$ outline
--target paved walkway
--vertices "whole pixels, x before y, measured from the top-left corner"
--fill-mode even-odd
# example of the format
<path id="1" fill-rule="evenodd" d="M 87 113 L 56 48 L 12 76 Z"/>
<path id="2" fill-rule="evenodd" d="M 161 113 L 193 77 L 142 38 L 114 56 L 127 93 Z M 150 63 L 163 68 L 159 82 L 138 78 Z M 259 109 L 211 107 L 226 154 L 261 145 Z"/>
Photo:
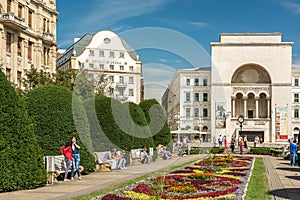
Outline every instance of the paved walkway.
<path id="1" fill-rule="evenodd" d="M 39 199 L 56 200 L 63 200 L 82 195 L 87 194 L 107 188 L 117 184 L 123 183 L 129 180 L 174 166 L 187 162 L 195 160 L 205 155 L 192 155 L 184 157 L 175 157 L 169 160 L 159 160 L 150 164 L 144 165 L 137 165 L 129 166 L 126 170 L 122 170 L 114 172 L 98 172 L 83 176 L 82 180 L 77 180 L 65 183 L 61 181 L 57 184 L 47 186 L 31 190 L 18 191 L 7 193 L 0 193 L 0 200 L 35 200 Z M 295 200 L 300 200 L 300 167 L 289 167 L 289 160 L 285 160 L 281 157 L 263 156 L 270 184 L 270 192 L 273 196 L 273 200 L 284 200 L 288 199 Z"/>
<path id="2" fill-rule="evenodd" d="M 68 199 L 82 195 L 87 194 L 104 189 L 117 184 L 123 183 L 134 178 L 142 176 L 174 166 L 176 166 L 187 162 L 196 160 L 205 155 L 190 155 L 183 157 L 175 157 L 169 160 L 164 160 L 160 159 L 155 162 L 149 164 L 143 165 L 134 165 L 130 166 L 125 170 L 121 170 L 113 172 L 97 172 L 84 176 L 82 180 L 78 180 L 67 182 L 60 181 L 59 183 L 31 190 L 18 191 L 14 192 L 4 193 L 0 193 L 0 200 L 53 200 L 61 200 Z"/>
<path id="3" fill-rule="evenodd" d="M 290 167 L 289 165 L 290 161 L 289 160 L 285 160 L 281 157 L 278 157 L 264 156 L 264 160 L 267 171 L 270 184 L 270 192 L 273 196 L 273 199 L 278 200 L 290 199 L 293 200 L 299 200 L 300 198 L 300 169 L 298 166 L 294 167 Z"/>

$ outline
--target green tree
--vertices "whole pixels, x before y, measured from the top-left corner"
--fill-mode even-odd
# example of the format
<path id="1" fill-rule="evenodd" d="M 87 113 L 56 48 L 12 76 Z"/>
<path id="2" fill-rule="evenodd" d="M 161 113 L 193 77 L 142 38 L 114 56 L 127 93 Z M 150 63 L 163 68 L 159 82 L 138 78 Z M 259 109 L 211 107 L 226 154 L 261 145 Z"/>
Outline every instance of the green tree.
<path id="1" fill-rule="evenodd" d="M 140 103 L 139 105 L 145 114 L 146 118 L 152 134 L 153 140 L 156 146 L 159 144 L 167 145 L 168 143 L 172 141 L 172 136 L 169 128 L 167 124 L 166 119 L 163 108 L 160 105 L 156 99 L 148 99 L 150 100 L 145 100 Z"/>
<path id="2" fill-rule="evenodd" d="M 7 80 L 4 74 L 0 70 L 0 125 L 0 164 L 2 173 L 0 173 L 0 192 L 12 191 L 16 190 L 29 189 L 44 185 L 47 179 L 47 175 L 44 168 L 42 151 L 39 146 L 37 138 L 33 131 L 33 127 L 24 106 L 24 102 L 19 99 L 10 83 Z"/>
<path id="3" fill-rule="evenodd" d="M 35 131 L 38 136 L 39 143 L 43 150 L 43 155 L 60 155 L 59 147 L 65 145 L 66 141 L 71 139 L 74 135 L 78 138 L 81 145 L 81 164 L 85 169 L 86 172 L 93 171 L 95 167 L 93 155 L 91 153 L 87 148 L 91 149 L 89 139 L 89 127 L 84 108 L 79 99 L 73 99 L 74 107 L 72 105 L 72 92 L 64 87 L 50 85 L 46 85 L 30 91 L 25 97 L 26 106 L 29 114 L 33 119 L 35 126 Z M 81 112 L 81 116 L 77 114 Z"/>
<path id="4" fill-rule="evenodd" d="M 107 97 L 99 95 L 96 95 L 95 100 L 95 105 L 96 115 L 99 122 L 101 128 L 103 132 L 110 141 L 116 146 L 120 148 L 128 151 L 134 148 L 139 148 L 143 146 L 154 147 L 154 145 L 149 128 L 145 127 L 147 124 L 144 114 L 140 108 L 136 104 L 130 103 L 123 104 L 117 100 Z"/>

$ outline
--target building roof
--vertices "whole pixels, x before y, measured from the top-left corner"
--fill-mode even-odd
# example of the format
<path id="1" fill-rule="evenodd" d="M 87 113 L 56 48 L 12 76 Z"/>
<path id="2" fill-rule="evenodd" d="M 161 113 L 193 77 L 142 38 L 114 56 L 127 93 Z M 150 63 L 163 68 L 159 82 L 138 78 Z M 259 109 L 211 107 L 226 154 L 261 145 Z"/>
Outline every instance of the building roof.
<path id="1" fill-rule="evenodd" d="M 95 34 L 86 34 L 76 42 L 69 47 L 60 57 L 57 61 L 56 63 L 57 65 L 58 66 L 70 59 L 70 57 L 75 56 L 77 57 L 78 56 L 82 54 L 85 49 L 91 42 L 93 38 L 97 33 Z M 124 47 L 127 51 L 130 56 L 133 60 L 139 60 L 138 54 L 136 52 L 124 39 L 112 31 L 108 30 L 103 30 L 99 32 L 98 33 L 107 31 L 113 33 L 111 34 L 118 36 L 121 41 Z"/>
<path id="2" fill-rule="evenodd" d="M 56 64 L 58 66 L 67 61 L 73 56 L 77 56 L 82 54 L 85 48 L 91 41 L 94 35 L 95 34 L 86 34 L 76 42 L 69 47 L 60 57 L 61 58 L 57 59 Z"/>

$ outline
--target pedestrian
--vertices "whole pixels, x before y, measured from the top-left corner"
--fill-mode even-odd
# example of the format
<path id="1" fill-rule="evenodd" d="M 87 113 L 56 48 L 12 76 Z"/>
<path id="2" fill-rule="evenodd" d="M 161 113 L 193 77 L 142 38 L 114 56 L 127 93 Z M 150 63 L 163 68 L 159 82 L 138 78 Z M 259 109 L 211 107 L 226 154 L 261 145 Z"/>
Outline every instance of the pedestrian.
<path id="1" fill-rule="evenodd" d="M 240 153 L 241 155 L 244 150 L 244 140 L 242 138 L 240 141 Z"/>
<path id="2" fill-rule="evenodd" d="M 65 171 L 64 180 L 66 182 L 71 180 L 67 179 L 69 168 L 70 170 L 71 163 L 73 159 L 72 156 L 72 150 L 71 145 L 72 147 L 72 143 L 71 141 L 67 141 L 65 146 L 64 146 L 60 148 L 60 152 L 64 155 L 65 159 L 66 167 Z"/>
<path id="3" fill-rule="evenodd" d="M 293 142 L 290 143 L 290 155 L 291 159 L 290 166 L 294 167 L 295 165 L 295 163 L 297 155 L 297 150 L 298 148 L 296 144 L 295 145 L 296 141 L 294 138 Z"/>
<path id="4" fill-rule="evenodd" d="M 248 149 L 248 145 L 247 144 L 248 140 L 247 139 L 247 135 L 245 133 L 244 137 L 243 141 L 244 139 L 244 146 L 247 150 Z"/>
<path id="5" fill-rule="evenodd" d="M 72 165 L 71 176 L 71 180 L 74 180 L 75 170 L 75 168 L 78 176 L 79 181 L 80 180 L 82 179 L 81 176 L 79 168 L 80 162 L 80 147 L 79 142 L 78 142 L 76 137 L 73 137 L 71 141 L 72 141 L 72 158 L 73 156 Z"/>
<path id="6" fill-rule="evenodd" d="M 222 139 L 223 139 L 221 135 L 221 133 L 218 139 L 219 145 L 219 147 L 222 147 Z"/>
<path id="7" fill-rule="evenodd" d="M 232 153 L 234 153 L 235 143 L 235 139 L 234 135 L 232 135 L 231 140 L 230 148 L 231 148 Z"/>

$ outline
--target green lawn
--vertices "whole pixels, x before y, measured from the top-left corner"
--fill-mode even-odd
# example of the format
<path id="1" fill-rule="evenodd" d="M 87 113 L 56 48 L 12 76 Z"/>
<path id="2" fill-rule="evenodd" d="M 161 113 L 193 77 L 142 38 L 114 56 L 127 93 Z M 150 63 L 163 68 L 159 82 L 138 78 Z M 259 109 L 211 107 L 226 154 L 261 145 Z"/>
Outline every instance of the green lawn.
<path id="1" fill-rule="evenodd" d="M 269 190 L 269 185 L 265 167 L 264 165 L 263 158 L 257 158 L 256 157 L 254 166 L 248 187 L 248 188 L 245 200 L 271 200 L 272 198 L 273 197 L 269 194 L 270 188 Z"/>

